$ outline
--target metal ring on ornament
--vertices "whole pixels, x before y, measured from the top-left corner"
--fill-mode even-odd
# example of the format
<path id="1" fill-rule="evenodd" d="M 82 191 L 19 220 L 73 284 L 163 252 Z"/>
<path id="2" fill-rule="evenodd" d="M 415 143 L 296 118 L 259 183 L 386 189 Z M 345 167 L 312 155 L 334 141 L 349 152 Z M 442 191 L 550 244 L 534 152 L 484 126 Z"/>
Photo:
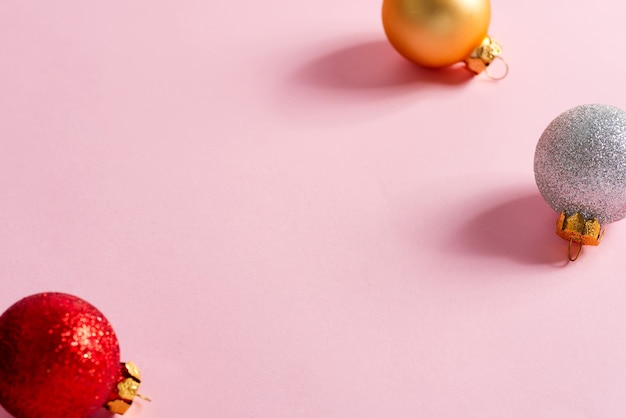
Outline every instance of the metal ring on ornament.
<path id="1" fill-rule="evenodd" d="M 582 251 L 583 245 L 581 241 L 576 241 L 579 246 L 578 250 L 575 256 L 576 257 L 572 257 L 572 243 L 574 242 L 574 238 L 569 239 L 568 252 L 568 259 L 573 262 L 577 260 L 579 257 Z"/>
<path id="2" fill-rule="evenodd" d="M 491 64 L 485 68 L 484 72 L 486 77 L 494 81 L 498 81 L 503 79 L 506 78 L 509 72 L 509 66 L 507 62 L 500 56 L 498 55 L 499 56 L 495 56 L 494 61 L 496 60 L 500 60 L 504 65 L 504 73 L 500 76 L 492 76 L 489 72 L 489 68 Z"/>

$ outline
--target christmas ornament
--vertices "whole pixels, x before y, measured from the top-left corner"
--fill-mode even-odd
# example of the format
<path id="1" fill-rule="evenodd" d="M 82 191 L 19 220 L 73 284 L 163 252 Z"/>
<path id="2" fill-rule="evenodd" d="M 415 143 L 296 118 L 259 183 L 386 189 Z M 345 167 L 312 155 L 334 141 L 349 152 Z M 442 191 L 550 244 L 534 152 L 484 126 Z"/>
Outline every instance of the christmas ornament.
<path id="1" fill-rule="evenodd" d="M 385 32 L 392 46 L 404 57 L 422 66 L 436 68 L 445 67 L 460 62 L 465 62 L 468 69 L 477 75 L 484 71 L 491 79 L 503 79 L 508 73 L 508 67 L 504 61 L 504 74 L 496 77 L 485 71 L 490 64 L 500 57 L 501 47 L 495 40 L 487 35 L 491 12 L 489 0 L 383 0 L 382 17 Z"/>
<path id="2" fill-rule="evenodd" d="M 556 233 L 569 242 L 568 257 L 573 261 L 577 259 L 584 245 L 598 245 L 604 232 L 601 226 L 620 220 L 626 216 L 626 112 L 612 106 L 596 104 L 575 107 L 561 114 L 549 124 L 538 141 L 534 162 L 535 179 L 540 192 L 548 204 L 560 214 L 557 223 Z M 572 244 L 578 245 L 578 251 L 572 255 Z"/>
<path id="3" fill-rule="evenodd" d="M 140 379 L 139 371 L 133 363 L 120 363 L 120 352 L 117 338 L 112 327 L 102 313 L 93 306 L 77 297 L 61 293 L 41 293 L 20 300 L 0 316 L 0 404 L 16 418 L 86 418 L 103 406 L 113 412 L 122 414 L 127 410 L 136 394 Z"/>

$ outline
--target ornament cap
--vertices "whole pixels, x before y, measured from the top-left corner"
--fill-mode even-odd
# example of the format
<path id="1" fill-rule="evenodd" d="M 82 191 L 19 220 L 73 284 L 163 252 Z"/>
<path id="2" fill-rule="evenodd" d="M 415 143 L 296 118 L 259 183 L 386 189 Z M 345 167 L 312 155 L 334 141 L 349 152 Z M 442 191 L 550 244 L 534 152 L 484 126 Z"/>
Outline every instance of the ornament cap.
<path id="1" fill-rule="evenodd" d="M 104 406 L 106 409 L 116 414 L 122 415 L 127 412 L 136 396 L 143 397 L 137 393 L 141 380 L 140 369 L 132 362 L 128 362 L 124 363 L 120 363 L 120 374 L 117 380 L 117 384 L 113 389 L 107 402 Z"/>
<path id="2" fill-rule="evenodd" d="M 505 78 L 508 74 L 509 69 L 507 64 L 501 56 L 502 48 L 498 42 L 489 36 L 486 36 L 479 46 L 475 48 L 471 55 L 464 60 L 468 69 L 475 74 L 478 75 L 484 72 L 487 77 L 494 80 L 500 80 Z M 496 59 L 501 60 L 504 65 L 504 73 L 498 76 L 494 76 L 489 73 L 487 69 Z"/>
<path id="3" fill-rule="evenodd" d="M 601 226 L 598 220 L 594 218 L 590 219 L 586 219 L 582 214 L 578 213 L 568 216 L 566 216 L 565 212 L 562 212 L 557 220 L 556 227 L 556 233 L 565 240 L 583 245 L 589 245 L 596 246 L 600 243 L 603 233 Z"/>

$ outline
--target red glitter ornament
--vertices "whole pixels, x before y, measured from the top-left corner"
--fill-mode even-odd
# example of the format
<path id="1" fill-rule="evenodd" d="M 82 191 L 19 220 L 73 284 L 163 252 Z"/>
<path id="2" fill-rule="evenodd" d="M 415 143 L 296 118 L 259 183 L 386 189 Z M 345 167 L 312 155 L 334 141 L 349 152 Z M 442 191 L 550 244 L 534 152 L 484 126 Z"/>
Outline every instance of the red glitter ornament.
<path id="1" fill-rule="evenodd" d="M 41 293 L 22 299 L 9 308 L 0 318 L 0 404 L 16 418 L 85 418 L 93 414 L 106 403 L 116 397 L 118 390 L 117 385 L 121 380 L 119 344 L 114 330 L 102 313 L 89 303 L 77 297 L 61 293 Z M 125 402 L 129 405 L 132 400 Z"/>

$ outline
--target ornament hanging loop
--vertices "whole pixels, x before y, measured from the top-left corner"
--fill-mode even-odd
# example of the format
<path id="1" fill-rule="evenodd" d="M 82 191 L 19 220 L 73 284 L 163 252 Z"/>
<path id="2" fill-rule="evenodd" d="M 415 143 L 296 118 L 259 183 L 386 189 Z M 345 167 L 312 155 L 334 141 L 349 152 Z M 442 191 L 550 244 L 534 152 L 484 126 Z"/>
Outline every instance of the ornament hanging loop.
<path id="1" fill-rule="evenodd" d="M 578 244 L 578 249 L 575 255 L 576 256 L 572 256 L 572 244 L 575 240 L 573 238 L 569 240 L 568 251 L 568 257 L 569 261 L 573 262 L 577 260 L 579 257 L 582 251 L 583 246 L 582 242 L 578 241 L 576 241 L 577 246 Z"/>
<path id="2" fill-rule="evenodd" d="M 486 77 L 494 81 L 498 81 L 502 80 L 508 76 L 509 70 L 509 66 L 507 62 L 500 56 L 496 56 L 494 60 L 498 60 L 502 62 L 504 70 L 502 74 L 497 76 L 492 75 L 489 71 L 489 67 L 486 68 L 484 72 Z"/>

